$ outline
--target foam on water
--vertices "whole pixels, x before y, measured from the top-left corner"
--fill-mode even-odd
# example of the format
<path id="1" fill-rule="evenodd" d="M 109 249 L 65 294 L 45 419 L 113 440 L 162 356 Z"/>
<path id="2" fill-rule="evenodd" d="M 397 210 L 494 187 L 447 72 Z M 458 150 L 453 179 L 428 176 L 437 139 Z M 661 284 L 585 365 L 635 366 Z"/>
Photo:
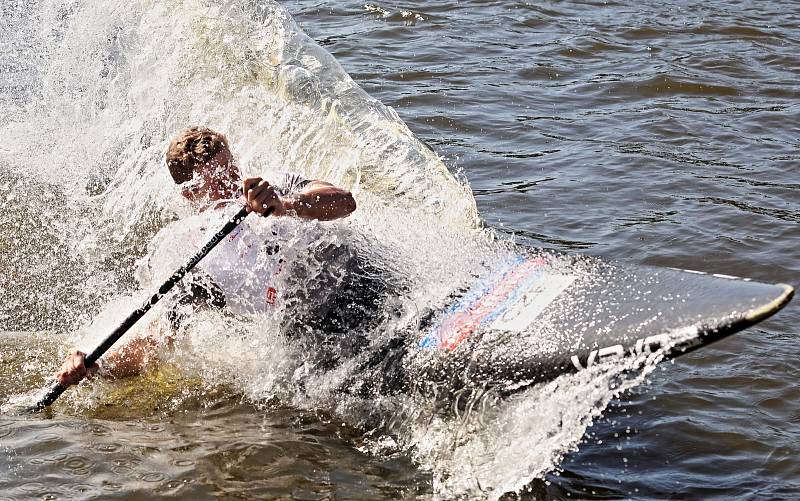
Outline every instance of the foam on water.
<path id="1" fill-rule="evenodd" d="M 505 257 L 508 246 L 480 227 L 470 189 L 449 171 L 433 151 L 413 135 L 394 111 L 366 95 L 326 52 L 300 31 L 284 8 L 272 2 L 178 0 L 98 3 L 75 0 L 68 3 L 42 1 L 14 5 L 12 24 L 27 27 L 24 50 L 19 53 L 29 68 L 10 74 L 3 88 L 19 94 L 0 111 L 12 119 L 1 127 L 0 174 L 6 237 L 15 234 L 14 220 L 33 220 L 26 246 L 12 238 L 2 242 L 5 255 L 3 274 L 35 259 L 52 272 L 49 285 L 26 277 L 3 283 L 4 294 L 35 291 L 2 314 L 3 329 L 36 329 L 38 325 L 56 325 L 64 332 L 78 327 L 78 335 L 66 334 L 65 343 L 90 348 L 196 249 L 176 244 L 170 259 L 145 259 L 134 276 L 135 260 L 148 255 L 148 242 L 166 223 L 188 215 L 164 168 L 163 154 L 172 136 L 190 124 L 205 124 L 228 134 L 245 175 L 287 169 L 339 184 L 354 191 L 360 209 L 345 221 L 323 226 L 320 246 L 352 246 L 395 282 L 387 285 L 391 297 L 382 306 L 381 324 L 348 335 L 367 339 L 366 353 L 327 369 L 281 327 L 296 313 L 285 309 L 268 318 L 235 318 L 206 311 L 191 318 L 174 350 L 162 357 L 210 385 L 229 384 L 251 401 L 267 406 L 272 400 L 335 414 L 366 430 L 363 447 L 376 453 L 402 450 L 435 474 L 434 490 L 440 497 L 484 495 L 494 497 L 520 488 L 556 466 L 560 457 L 577 444 L 589 423 L 618 391 L 636 384 L 643 375 L 616 384 L 617 369 L 593 370 L 504 398 L 482 393 L 454 403 L 422 394 L 357 396 L 343 393 L 341 387 L 359 376 L 364 359 L 398 336 L 418 335 L 412 328 L 427 308 L 441 307 L 452 292 Z M 302 297 L 329 270 L 312 249 L 300 249 L 292 258 L 306 271 L 304 279 L 285 284 L 288 292 Z M 104 396 L 101 385 L 73 400 L 76 409 Z M 2 38 L 3 45 L 22 49 L 22 38 Z M 43 304 L 56 304 L 31 320 L 29 311 Z"/>

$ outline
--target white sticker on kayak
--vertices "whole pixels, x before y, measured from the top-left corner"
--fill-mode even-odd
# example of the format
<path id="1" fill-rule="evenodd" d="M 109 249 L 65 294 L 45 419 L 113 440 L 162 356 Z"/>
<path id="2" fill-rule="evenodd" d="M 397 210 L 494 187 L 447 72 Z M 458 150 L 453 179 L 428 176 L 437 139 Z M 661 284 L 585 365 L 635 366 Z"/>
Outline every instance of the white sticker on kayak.
<path id="1" fill-rule="evenodd" d="M 566 289 L 575 281 L 576 277 L 572 275 L 552 275 L 548 274 L 532 284 L 530 288 L 523 292 L 519 298 L 507 308 L 505 312 L 492 322 L 489 327 L 490 329 L 520 332 L 524 331 L 560 293 Z"/>

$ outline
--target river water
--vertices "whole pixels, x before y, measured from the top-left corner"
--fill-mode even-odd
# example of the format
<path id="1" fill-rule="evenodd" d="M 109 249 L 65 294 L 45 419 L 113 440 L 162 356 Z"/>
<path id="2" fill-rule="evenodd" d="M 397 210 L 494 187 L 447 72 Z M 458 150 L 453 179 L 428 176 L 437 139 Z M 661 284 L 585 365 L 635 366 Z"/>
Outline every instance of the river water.
<path id="1" fill-rule="evenodd" d="M 106 2 L 22 0 L 3 3 L 0 36 L 0 134 L 0 287 L 5 297 L 0 319 L 0 401 L 29 399 L 71 347 L 90 346 L 133 307 L 173 264 L 140 265 L 154 233 L 186 212 L 163 167 L 163 153 L 172 135 L 191 123 L 202 123 L 226 131 L 247 174 L 287 167 L 352 188 L 360 206 L 355 215 L 324 233 L 329 244 L 353 237 L 407 285 L 375 334 L 389 335 L 400 321 L 389 314 L 419 304 L 440 305 L 451 291 L 497 256 L 507 241 L 641 264 L 687 268 L 797 285 L 800 281 L 800 9 L 788 2 L 554 2 L 540 3 L 464 1 L 413 3 L 289 1 L 284 3 L 186 0 Z M 800 496 L 800 363 L 796 353 L 800 312 L 796 302 L 767 321 L 707 348 L 621 381 L 618 374 L 587 373 L 530 389 L 473 416 L 442 415 L 425 402 L 397 397 L 359 403 L 332 390 L 347 374 L 319 372 L 271 325 L 214 314 L 199 315 L 186 339 L 143 377 L 82 385 L 41 416 L 17 415 L 6 407 L 0 418 L 0 496 L 10 499 L 136 499 L 155 494 L 185 499 L 610 498 L 795 498 Z"/>

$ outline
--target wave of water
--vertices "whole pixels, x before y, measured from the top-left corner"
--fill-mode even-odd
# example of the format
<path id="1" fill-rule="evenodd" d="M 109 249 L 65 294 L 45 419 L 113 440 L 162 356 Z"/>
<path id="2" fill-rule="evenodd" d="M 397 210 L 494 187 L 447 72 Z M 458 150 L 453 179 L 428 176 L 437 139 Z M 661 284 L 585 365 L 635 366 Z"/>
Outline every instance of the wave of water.
<path id="1" fill-rule="evenodd" d="M 173 260 L 153 261 L 145 274 L 134 275 L 135 261 L 147 254 L 150 239 L 169 222 L 188 214 L 165 170 L 162 156 L 172 136 L 190 124 L 204 124 L 227 133 L 245 174 L 290 169 L 348 187 L 356 194 L 360 209 L 348 221 L 327 226 L 323 237 L 331 246 L 347 240 L 398 281 L 392 300 L 383 307 L 383 322 L 365 333 L 372 349 L 408 331 L 425 309 L 442 305 L 453 291 L 506 255 L 509 246 L 481 228 L 469 188 L 390 110 L 363 92 L 330 55 L 301 32 L 284 8 L 273 2 L 178 0 L 98 3 L 75 0 L 67 3 L 21 2 L 4 14 L 4 23 L 21 29 L 3 37 L 2 46 L 15 54 L 2 87 L 15 98 L 3 100 L 1 112 L 11 119 L 0 128 L 0 203 L 2 207 L 2 292 L 13 299 L 2 313 L 2 329 L 31 331 L 47 328 L 64 333 L 64 344 L 92 345 L 137 303 L 175 264 L 195 249 L 179 246 Z M 249 400 L 268 407 L 275 400 L 306 409 L 325 409 L 365 429 L 365 449 L 377 454 L 400 449 L 434 474 L 434 493 L 443 497 L 457 495 L 499 497 L 503 492 L 518 490 L 556 466 L 561 456 L 575 446 L 592 420 L 618 391 L 641 382 L 641 375 L 619 385 L 616 370 L 587 373 L 528 390 L 506 400 L 483 394 L 452 410 L 418 395 L 360 397 L 342 394 L 341 386 L 361 374 L 357 359 L 325 371 L 275 323 L 204 313 L 193 318 L 173 353 L 163 356 L 190 376 L 233 387 Z M 292 291 L 302 295 L 326 269 L 311 252 L 296 255 L 313 277 L 294 284 Z M 101 392 L 83 393 L 72 402 L 74 412 L 103 396 Z"/>

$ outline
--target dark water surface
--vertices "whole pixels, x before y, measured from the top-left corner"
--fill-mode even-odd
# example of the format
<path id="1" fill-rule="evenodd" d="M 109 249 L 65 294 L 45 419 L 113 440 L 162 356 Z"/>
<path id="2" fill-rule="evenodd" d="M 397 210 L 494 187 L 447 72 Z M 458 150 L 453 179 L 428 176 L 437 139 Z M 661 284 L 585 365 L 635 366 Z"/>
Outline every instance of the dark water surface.
<path id="1" fill-rule="evenodd" d="M 800 282 L 800 13 L 797 3 L 771 2 L 465 2 L 373 5 L 366 14 L 357 2 L 291 2 L 287 4 L 302 28 L 335 55 L 351 76 L 373 96 L 396 109 L 407 124 L 469 178 L 482 218 L 491 226 L 517 235 L 522 242 L 649 264 L 702 270 L 793 284 Z M 799 309 L 796 303 L 770 321 L 657 370 L 648 384 L 613 404 L 602 420 L 589 429 L 580 450 L 567 456 L 545 490 L 552 497 L 794 498 L 800 495 L 800 359 L 797 355 Z"/>
<path id="2" fill-rule="evenodd" d="M 468 178 L 484 223 L 526 244 L 613 258 L 627 263 L 677 267 L 742 276 L 766 282 L 800 283 L 800 8 L 795 2 L 555 2 L 535 3 L 478 1 L 407 3 L 288 1 L 282 3 L 307 34 L 328 50 L 366 93 L 395 109 L 411 130 L 443 157 L 448 168 Z M 166 366 L 133 383 L 80 391 L 109 393 L 105 400 L 87 407 L 72 399 L 48 419 L 5 416 L 0 420 L 0 499 L 141 499 L 155 494 L 185 499 L 385 499 L 438 497 L 434 478 L 403 452 L 374 453 L 371 439 L 330 414 L 281 405 L 256 410 L 237 390 L 183 381 Z M 800 305 L 796 300 L 774 318 L 709 347 L 659 367 L 643 384 L 612 402 L 555 470 L 531 482 L 521 498 L 705 498 L 791 499 L 800 497 L 800 361 L 797 348 Z M 0 334 L 0 398 L 42 384 L 42 374 L 55 368 L 57 345 L 30 340 L 30 334 Z M 16 245 L 4 227 L 3 252 Z"/>

